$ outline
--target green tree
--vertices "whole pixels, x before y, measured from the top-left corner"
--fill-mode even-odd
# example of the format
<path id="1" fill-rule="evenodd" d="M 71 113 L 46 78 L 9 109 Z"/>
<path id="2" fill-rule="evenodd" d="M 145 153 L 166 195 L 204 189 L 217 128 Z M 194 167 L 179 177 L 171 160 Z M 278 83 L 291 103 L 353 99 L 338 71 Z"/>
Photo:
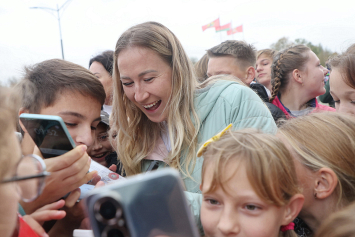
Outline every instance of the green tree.
<path id="1" fill-rule="evenodd" d="M 311 49 L 318 57 L 320 60 L 321 64 L 325 66 L 326 61 L 332 56 L 338 54 L 335 52 L 333 52 L 325 48 L 320 44 L 319 45 L 315 45 L 305 39 L 301 38 L 295 39 L 294 43 L 287 38 L 286 37 L 282 37 L 275 43 L 270 46 L 273 49 L 279 51 L 285 49 L 290 46 L 300 44 L 305 45 Z"/>
<path id="2" fill-rule="evenodd" d="M 289 47 L 295 44 L 293 43 L 295 42 L 290 41 L 287 37 L 283 37 L 281 38 L 275 43 L 270 46 L 272 50 L 280 51 Z"/>

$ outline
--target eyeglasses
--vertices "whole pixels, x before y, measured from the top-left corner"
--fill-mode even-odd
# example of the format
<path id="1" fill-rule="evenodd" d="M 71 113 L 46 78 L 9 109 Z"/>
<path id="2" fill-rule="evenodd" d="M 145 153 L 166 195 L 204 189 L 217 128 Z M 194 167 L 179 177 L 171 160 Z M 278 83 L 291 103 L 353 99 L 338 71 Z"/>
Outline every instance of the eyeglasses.
<path id="1" fill-rule="evenodd" d="M 23 156 L 17 164 L 15 176 L 11 178 L 6 180 L 2 180 L 1 183 L 16 182 L 17 188 L 22 200 L 25 202 L 30 202 L 36 199 L 40 195 L 43 190 L 46 176 L 50 175 L 50 173 L 46 171 L 46 166 L 43 160 L 38 156 L 33 154 L 29 155 Z"/>

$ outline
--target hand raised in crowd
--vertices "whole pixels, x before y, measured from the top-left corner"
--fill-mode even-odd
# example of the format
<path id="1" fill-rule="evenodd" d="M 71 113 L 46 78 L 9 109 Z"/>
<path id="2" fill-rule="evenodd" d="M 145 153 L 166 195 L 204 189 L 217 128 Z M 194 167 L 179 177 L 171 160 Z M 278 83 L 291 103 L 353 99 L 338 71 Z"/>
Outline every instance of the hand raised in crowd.
<path id="1" fill-rule="evenodd" d="M 44 189 L 40 197 L 34 201 L 30 203 L 26 203 L 22 202 L 21 204 L 27 214 L 31 214 L 31 213 L 47 204 L 51 203 L 57 200 L 84 184 L 88 182 L 97 176 L 97 171 L 88 172 L 91 163 L 91 159 L 86 152 L 87 147 L 85 145 L 81 145 L 66 153 L 60 156 L 44 160 L 47 167 L 47 171 L 52 174 L 46 179 L 46 184 Z"/>
<path id="2" fill-rule="evenodd" d="M 46 231 L 42 228 L 42 224 L 46 221 L 54 220 L 58 220 L 64 218 L 66 214 L 64 210 L 57 210 L 64 206 L 65 202 L 64 200 L 59 200 L 59 201 L 46 205 L 32 213 L 31 215 L 27 215 L 23 216 L 23 218 L 26 222 L 39 236 L 45 237 L 49 236 L 44 232 Z"/>
<path id="3" fill-rule="evenodd" d="M 77 202 L 80 196 L 81 192 L 79 188 L 77 188 L 69 194 L 69 195 L 65 200 L 65 205 L 63 209 L 66 213 L 66 215 L 64 219 L 58 220 L 48 233 L 52 237 L 68 236 L 72 236 L 74 229 L 78 229 L 82 221 L 85 217 L 85 215 L 81 202 Z"/>

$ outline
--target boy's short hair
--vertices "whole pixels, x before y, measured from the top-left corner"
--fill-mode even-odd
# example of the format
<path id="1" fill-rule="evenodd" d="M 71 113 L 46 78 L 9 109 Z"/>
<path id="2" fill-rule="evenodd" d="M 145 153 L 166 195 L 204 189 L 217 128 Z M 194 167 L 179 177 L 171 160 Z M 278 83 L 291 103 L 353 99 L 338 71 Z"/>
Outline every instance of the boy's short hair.
<path id="1" fill-rule="evenodd" d="M 54 104 L 59 94 L 68 91 L 76 93 L 81 93 L 82 95 L 91 97 L 97 100 L 102 106 L 104 103 L 106 95 L 103 87 L 100 81 L 87 69 L 79 65 L 66 61 L 58 59 L 50 59 L 26 68 L 24 77 L 18 86 L 21 91 L 22 99 L 22 107 L 32 113 L 39 113 L 42 108 L 48 107 Z"/>
<path id="2" fill-rule="evenodd" d="M 250 66 L 255 67 L 256 63 L 256 50 L 253 45 L 247 43 L 243 41 L 231 40 L 227 40 L 216 46 L 208 50 L 207 51 L 208 56 L 211 57 L 217 57 L 230 56 L 236 58 L 239 64 L 244 68 L 248 67 Z"/>

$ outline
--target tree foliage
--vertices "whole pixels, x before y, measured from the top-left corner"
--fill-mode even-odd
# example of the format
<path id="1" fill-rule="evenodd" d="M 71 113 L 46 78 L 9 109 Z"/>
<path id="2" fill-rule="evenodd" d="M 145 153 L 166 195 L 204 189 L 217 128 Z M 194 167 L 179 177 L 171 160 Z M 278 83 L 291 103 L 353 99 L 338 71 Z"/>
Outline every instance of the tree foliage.
<path id="1" fill-rule="evenodd" d="M 326 48 L 324 48 L 320 43 L 319 45 L 315 45 L 305 39 L 301 38 L 299 38 L 294 41 L 288 40 L 290 39 L 286 37 L 282 37 L 275 43 L 271 44 L 271 48 L 275 50 L 280 51 L 285 49 L 291 46 L 300 44 L 305 45 L 311 49 L 318 57 L 319 58 L 322 65 L 325 65 L 326 61 L 332 56 L 338 54 L 335 52 L 333 52 Z"/>

